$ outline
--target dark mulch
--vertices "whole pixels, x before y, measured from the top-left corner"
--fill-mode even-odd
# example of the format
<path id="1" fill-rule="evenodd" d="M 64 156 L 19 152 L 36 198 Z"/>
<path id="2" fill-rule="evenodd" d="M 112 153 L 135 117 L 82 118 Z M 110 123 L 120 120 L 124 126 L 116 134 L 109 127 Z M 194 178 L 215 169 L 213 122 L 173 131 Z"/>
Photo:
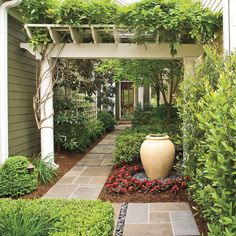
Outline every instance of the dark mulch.
<path id="1" fill-rule="evenodd" d="M 107 135 L 105 133 L 104 135 L 91 144 L 90 147 L 85 150 L 85 152 L 81 153 L 77 153 L 63 152 L 57 153 L 55 159 L 55 163 L 59 165 L 57 177 L 50 183 L 46 185 L 42 185 L 38 186 L 37 190 L 29 194 L 23 196 L 22 198 L 30 199 L 41 198 L 54 184 L 68 172 L 71 168 L 77 164 L 79 160 L 80 160 L 94 147 Z"/>
<path id="2" fill-rule="evenodd" d="M 202 217 L 196 209 L 197 209 L 197 207 L 191 200 L 188 196 L 187 191 L 183 189 L 180 189 L 176 195 L 172 190 L 171 192 L 171 190 L 153 194 L 154 193 L 144 193 L 137 191 L 129 193 L 121 194 L 111 193 L 106 189 L 105 184 L 98 198 L 104 201 L 108 201 L 117 203 L 126 202 L 144 203 L 153 202 L 188 202 L 195 217 L 196 222 L 198 226 L 198 228 L 201 234 L 205 236 L 207 235 L 207 223 Z M 113 170 L 110 174 L 111 176 L 112 174 Z"/>

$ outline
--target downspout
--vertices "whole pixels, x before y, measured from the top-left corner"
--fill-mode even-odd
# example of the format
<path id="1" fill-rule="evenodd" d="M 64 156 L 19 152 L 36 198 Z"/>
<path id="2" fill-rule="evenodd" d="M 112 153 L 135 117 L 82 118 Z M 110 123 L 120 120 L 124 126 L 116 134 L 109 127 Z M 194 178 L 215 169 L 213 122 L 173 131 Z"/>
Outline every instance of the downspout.
<path id="1" fill-rule="evenodd" d="M 10 0 L 12 1 L 7 1 L 2 3 L 2 1 L 0 1 L 0 164 L 3 164 L 6 159 L 7 159 L 9 155 L 8 140 L 8 10 L 11 8 L 18 6 L 22 1 L 23 0 Z"/>

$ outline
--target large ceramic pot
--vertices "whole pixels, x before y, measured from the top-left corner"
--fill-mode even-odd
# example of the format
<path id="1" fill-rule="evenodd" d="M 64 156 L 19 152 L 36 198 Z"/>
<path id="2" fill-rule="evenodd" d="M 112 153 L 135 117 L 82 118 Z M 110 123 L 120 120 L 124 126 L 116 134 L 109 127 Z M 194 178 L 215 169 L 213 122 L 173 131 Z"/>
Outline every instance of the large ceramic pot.
<path id="1" fill-rule="evenodd" d="M 175 149 L 174 144 L 170 141 L 169 136 L 165 135 L 161 135 L 151 134 L 147 136 L 146 135 L 146 140 L 142 143 L 140 151 L 141 160 L 144 168 L 147 175 L 150 179 L 158 179 L 167 177 L 173 165 L 175 154 Z"/>

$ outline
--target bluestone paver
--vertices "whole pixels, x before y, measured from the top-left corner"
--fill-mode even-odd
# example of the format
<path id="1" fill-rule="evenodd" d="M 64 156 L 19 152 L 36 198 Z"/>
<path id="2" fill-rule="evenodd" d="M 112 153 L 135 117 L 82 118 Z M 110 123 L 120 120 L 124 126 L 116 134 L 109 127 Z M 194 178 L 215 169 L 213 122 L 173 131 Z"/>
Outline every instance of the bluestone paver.
<path id="1" fill-rule="evenodd" d="M 187 212 L 170 212 L 170 216 L 173 228 L 173 230 L 174 236 L 198 236 L 200 235 L 199 231 L 195 222 L 195 220 L 191 212 L 189 211 L 185 211 Z"/>

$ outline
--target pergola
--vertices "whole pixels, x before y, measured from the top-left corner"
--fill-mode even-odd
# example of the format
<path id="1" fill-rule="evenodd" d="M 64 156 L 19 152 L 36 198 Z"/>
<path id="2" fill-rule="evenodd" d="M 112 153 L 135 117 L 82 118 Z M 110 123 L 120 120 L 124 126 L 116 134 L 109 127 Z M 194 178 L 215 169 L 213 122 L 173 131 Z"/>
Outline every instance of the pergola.
<path id="1" fill-rule="evenodd" d="M 38 59 L 41 60 L 41 68 L 40 75 L 44 77 L 40 89 L 41 96 L 45 96 L 49 98 L 43 101 L 40 115 L 42 120 L 41 135 L 41 154 L 42 158 L 50 156 L 51 158 L 51 162 L 54 163 L 54 144 L 53 121 L 53 98 L 50 94 L 52 90 L 53 82 L 52 74 L 47 72 L 50 71 L 50 61 L 54 58 L 83 59 L 109 59 L 113 58 L 140 59 L 171 59 L 170 47 L 168 42 L 162 42 L 159 35 L 155 37 L 147 35 L 145 39 L 146 43 L 141 45 L 132 43 L 135 35 L 135 33 L 125 28 L 120 28 L 115 25 L 81 25 L 78 27 L 73 27 L 69 25 L 41 24 L 26 24 L 25 28 L 30 40 L 33 36 L 35 29 L 40 29 L 46 31 L 50 35 L 51 41 L 47 49 L 46 57 L 42 60 L 42 55 L 40 55 L 40 47 L 33 51 L 29 43 L 21 43 L 20 47 L 27 50 Z M 190 73 L 194 73 L 194 59 L 198 57 L 203 53 L 203 49 L 202 45 L 196 43 L 194 44 L 182 44 L 178 46 L 177 53 L 174 58 L 177 59 L 183 59 L 185 71 L 185 74 Z"/>

